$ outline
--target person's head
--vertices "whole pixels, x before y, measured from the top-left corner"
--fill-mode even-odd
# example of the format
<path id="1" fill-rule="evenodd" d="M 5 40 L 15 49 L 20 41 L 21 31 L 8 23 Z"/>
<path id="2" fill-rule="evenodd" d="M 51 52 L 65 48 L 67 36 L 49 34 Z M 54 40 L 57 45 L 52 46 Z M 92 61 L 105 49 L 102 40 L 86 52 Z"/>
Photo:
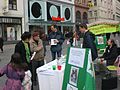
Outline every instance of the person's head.
<path id="1" fill-rule="evenodd" d="M 51 30 L 54 32 L 56 32 L 58 28 L 57 25 L 51 25 Z"/>
<path id="2" fill-rule="evenodd" d="M 21 37 L 22 40 L 26 42 L 30 42 L 29 41 L 31 37 L 31 33 L 29 32 L 24 32 Z"/>
<path id="3" fill-rule="evenodd" d="M 108 45 L 111 46 L 115 44 L 115 41 L 113 39 L 109 39 L 107 42 Z"/>
<path id="4" fill-rule="evenodd" d="M 34 31 L 32 35 L 33 39 L 33 40 L 38 41 L 39 39 L 39 32 L 35 31 L 35 33 Z"/>
<path id="5" fill-rule="evenodd" d="M 26 63 L 22 63 L 21 57 L 19 53 L 16 53 L 12 54 L 10 63 L 14 69 L 25 70 L 29 69 L 28 68 L 27 64 Z"/>
<path id="6" fill-rule="evenodd" d="M 85 23 L 81 23 L 79 26 L 79 29 L 81 33 L 83 33 L 88 29 L 86 24 Z"/>
<path id="7" fill-rule="evenodd" d="M 12 53 L 11 60 L 10 62 L 16 64 L 21 64 L 22 62 L 21 61 L 21 57 L 19 53 L 14 53 L 13 55 Z"/>

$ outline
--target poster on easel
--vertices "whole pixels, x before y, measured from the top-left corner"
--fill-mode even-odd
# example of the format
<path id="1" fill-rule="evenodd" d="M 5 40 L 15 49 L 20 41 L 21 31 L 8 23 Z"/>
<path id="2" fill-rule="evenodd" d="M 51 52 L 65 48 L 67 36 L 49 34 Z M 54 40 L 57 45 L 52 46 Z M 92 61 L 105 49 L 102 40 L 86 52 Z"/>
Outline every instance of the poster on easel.
<path id="1" fill-rule="evenodd" d="M 96 47 L 99 49 L 105 49 L 106 48 L 106 44 L 107 40 L 105 35 L 101 36 L 96 36 Z"/>
<path id="2" fill-rule="evenodd" d="M 94 71 L 92 61 L 91 54 L 91 50 L 89 49 L 78 48 L 74 47 L 70 47 L 69 49 L 68 47 L 68 51 L 66 63 L 64 74 L 63 82 L 62 86 L 62 90 L 96 90 L 95 88 L 95 84 Z"/>

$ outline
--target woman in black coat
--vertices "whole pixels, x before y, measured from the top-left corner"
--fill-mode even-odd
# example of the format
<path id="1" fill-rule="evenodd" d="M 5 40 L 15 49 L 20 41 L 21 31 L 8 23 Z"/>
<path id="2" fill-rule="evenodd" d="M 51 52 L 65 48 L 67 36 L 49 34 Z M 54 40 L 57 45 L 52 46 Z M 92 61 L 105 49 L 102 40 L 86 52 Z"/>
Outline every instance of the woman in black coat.
<path id="1" fill-rule="evenodd" d="M 118 55 L 117 49 L 117 45 L 115 43 L 113 39 L 109 39 L 107 42 L 108 46 L 105 51 L 105 52 L 101 58 L 102 60 L 102 58 L 107 61 L 107 65 L 114 65 L 114 63 Z"/>
<path id="2" fill-rule="evenodd" d="M 3 53 L 3 43 L 4 41 L 2 37 L 0 37 L 0 48 Z"/>

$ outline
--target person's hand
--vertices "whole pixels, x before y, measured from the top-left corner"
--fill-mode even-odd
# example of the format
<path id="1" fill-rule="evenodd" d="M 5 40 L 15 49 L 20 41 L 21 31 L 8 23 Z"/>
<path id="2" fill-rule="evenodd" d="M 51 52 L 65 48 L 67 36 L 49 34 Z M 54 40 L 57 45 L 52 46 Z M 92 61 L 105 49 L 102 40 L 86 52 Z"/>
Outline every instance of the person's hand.
<path id="1" fill-rule="evenodd" d="M 103 64 L 104 58 L 100 58 L 100 64 Z"/>
<path id="2" fill-rule="evenodd" d="M 59 42 L 57 39 L 53 41 L 56 43 L 60 43 Z"/>

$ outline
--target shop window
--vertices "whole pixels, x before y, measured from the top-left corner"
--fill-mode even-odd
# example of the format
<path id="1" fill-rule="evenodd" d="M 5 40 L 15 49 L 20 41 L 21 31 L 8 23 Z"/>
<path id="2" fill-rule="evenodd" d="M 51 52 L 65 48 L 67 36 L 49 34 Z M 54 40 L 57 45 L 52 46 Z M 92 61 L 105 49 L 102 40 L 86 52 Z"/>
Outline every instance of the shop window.
<path id="1" fill-rule="evenodd" d="M 9 0 L 9 10 L 17 10 L 17 0 Z"/>

